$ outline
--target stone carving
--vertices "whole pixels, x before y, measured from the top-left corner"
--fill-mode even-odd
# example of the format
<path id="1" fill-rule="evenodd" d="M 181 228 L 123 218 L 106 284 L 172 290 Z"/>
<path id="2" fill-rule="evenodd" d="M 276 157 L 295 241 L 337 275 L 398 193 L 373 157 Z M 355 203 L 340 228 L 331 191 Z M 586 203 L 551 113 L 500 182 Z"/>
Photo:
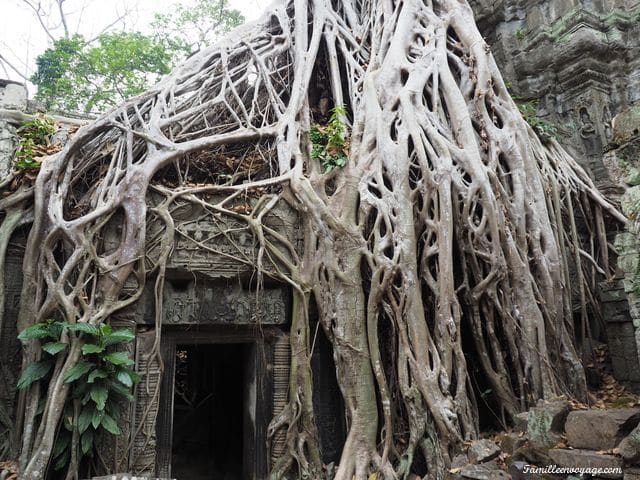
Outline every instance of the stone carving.
<path id="1" fill-rule="evenodd" d="M 287 322 L 287 312 L 288 296 L 284 289 L 280 288 L 263 289 L 257 296 L 255 292 L 247 291 L 237 284 L 210 282 L 203 281 L 190 283 L 186 290 L 177 289 L 167 282 L 164 299 L 164 311 L 163 322 L 167 324 L 268 324 L 283 324 Z M 144 321 L 150 324 L 153 320 L 148 312 Z"/>
<path id="2" fill-rule="evenodd" d="M 134 435 L 133 447 L 129 461 L 131 471 L 139 475 L 153 475 L 156 467 L 156 419 L 159 408 L 159 396 L 162 373 L 157 357 L 152 355 L 152 351 L 155 340 L 155 334 L 154 330 L 144 331 L 139 330 L 136 342 L 136 371 L 141 377 L 140 382 L 136 385 L 135 398 L 135 405 L 132 434 Z"/>
<path id="3" fill-rule="evenodd" d="M 581 107 L 579 111 L 580 121 L 581 125 L 580 130 L 580 136 L 584 139 L 595 136 L 597 134 L 595 126 L 590 116 L 586 107 Z"/>
<path id="4" fill-rule="evenodd" d="M 609 108 L 606 104 L 603 109 L 602 119 L 601 121 L 604 131 L 604 135 L 607 142 L 611 141 L 613 136 L 611 121 L 612 121 L 610 112 Z"/>
<path id="5" fill-rule="evenodd" d="M 274 342 L 273 349 L 273 385 L 272 414 L 273 418 L 280 414 L 286 405 L 288 397 L 289 378 L 290 368 L 290 347 L 288 335 L 283 335 Z M 271 441 L 271 464 L 273 465 L 277 459 L 281 457 L 286 447 L 286 432 L 280 429 Z"/>

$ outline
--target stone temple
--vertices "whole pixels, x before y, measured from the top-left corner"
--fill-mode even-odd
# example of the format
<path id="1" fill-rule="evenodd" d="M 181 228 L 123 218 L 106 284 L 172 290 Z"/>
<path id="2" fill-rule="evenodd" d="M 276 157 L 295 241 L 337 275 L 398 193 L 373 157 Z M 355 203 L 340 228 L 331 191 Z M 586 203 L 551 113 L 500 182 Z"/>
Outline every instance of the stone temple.
<path id="1" fill-rule="evenodd" d="M 200 212 L 194 206 L 174 214 L 188 229 L 188 236 L 177 233 L 173 252 L 168 263 L 163 312 L 159 319 L 154 309 L 152 280 L 148 284 L 141 300 L 112 319 L 112 324 L 133 329 L 137 335 L 130 352 L 141 380 L 136 386 L 134 400 L 124 405 L 120 425 L 123 435 L 104 439 L 100 451 L 106 474 L 121 472 L 150 477 L 190 479 L 210 478 L 266 479 L 274 458 L 278 458 L 284 438 L 267 443 L 268 425 L 285 405 L 289 387 L 289 341 L 291 291 L 287 285 L 271 283 L 255 289 L 256 243 L 245 226 L 202 222 Z M 640 198 L 640 170 L 619 167 L 621 163 L 637 167 L 640 153 L 640 6 L 639 0 L 472 0 L 477 20 L 515 94 L 536 102 L 539 116 L 559 127 L 563 144 L 578 158 L 602 190 L 622 201 L 623 206 Z M 640 392 L 640 296 L 633 286 L 640 256 L 637 234 L 610 231 L 610 242 L 617 244 L 619 269 L 616 281 L 600 285 L 601 318 L 596 337 L 608 343 L 615 377 L 633 391 Z M 319 327 L 313 356 L 314 406 L 320 432 L 323 460 L 326 465 L 339 459 L 346 428 L 330 345 Z M 21 351 L 15 324 L 20 295 L 25 232 L 17 232 L 10 242 L 5 287 L 6 314 L 0 333 L 0 401 L 10 416 L 15 412 L 16 380 L 20 371 Z M 22 85 L 0 80 L 0 174 L 7 174 L 16 143 L 15 128 L 34 112 Z M 268 225 L 292 239 L 299 238 L 296 219 L 292 211 L 277 210 L 269 214 Z M 70 127 L 87 121 L 59 116 L 58 121 Z M 154 345 L 156 322 L 162 322 L 161 345 Z M 2 419 L 0 429 L 8 430 L 14 418 Z"/>

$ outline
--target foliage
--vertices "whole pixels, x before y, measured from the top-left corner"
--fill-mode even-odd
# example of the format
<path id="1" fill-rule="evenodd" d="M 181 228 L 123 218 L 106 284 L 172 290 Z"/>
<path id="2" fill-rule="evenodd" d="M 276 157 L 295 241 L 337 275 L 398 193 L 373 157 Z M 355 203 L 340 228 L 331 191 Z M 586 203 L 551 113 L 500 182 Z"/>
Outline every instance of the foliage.
<path id="1" fill-rule="evenodd" d="M 194 5 L 186 6 L 182 4 L 176 4 L 172 6 L 169 13 L 156 13 L 152 26 L 155 32 L 157 41 L 162 39 L 166 41 L 173 52 L 177 61 L 198 51 L 226 32 L 243 23 L 246 19 L 238 10 L 229 8 L 227 0 L 210 1 L 204 0 L 199 0 Z"/>
<path id="2" fill-rule="evenodd" d="M 71 393 L 65 405 L 64 416 L 64 428 L 60 430 L 53 455 L 55 469 L 65 468 L 71 458 L 72 436 L 76 428 L 80 439 L 78 458 L 87 455 L 93 455 L 94 442 L 101 431 L 116 435 L 120 433 L 117 423 L 119 413 L 118 398 L 133 400 L 132 387 L 138 380 L 138 375 L 128 367 L 134 363 L 124 351 L 110 351 L 109 347 L 130 342 L 135 338 L 133 332 L 127 329 L 113 330 L 110 325 L 102 324 L 96 326 L 84 323 L 71 323 L 54 320 L 35 324 L 23 330 L 17 337 L 24 341 L 36 339 L 40 341 L 43 354 L 40 360 L 29 365 L 23 371 L 17 383 L 18 389 L 23 389 L 39 381 L 46 379 L 60 355 L 65 355 L 69 344 L 65 340 L 65 335 L 83 335 L 83 341 L 81 360 L 66 372 L 63 382 L 71 384 Z M 80 405 L 79 413 L 74 415 L 74 403 Z"/>
<path id="3" fill-rule="evenodd" d="M 32 119 L 22 124 L 17 130 L 19 141 L 16 157 L 15 166 L 20 169 L 34 169 L 40 167 L 40 162 L 35 158 L 42 154 L 41 147 L 47 147 L 50 143 L 51 137 L 56 131 L 56 126 L 54 120 L 50 117 L 43 115 L 37 115 Z"/>
<path id="4" fill-rule="evenodd" d="M 161 42 L 138 32 L 104 33 L 97 38 L 95 45 L 86 41 L 81 35 L 56 40 L 53 45 L 36 58 L 37 71 L 30 79 L 37 87 L 36 99 L 43 102 L 47 109 L 90 112 L 101 111 L 114 106 L 120 101 L 140 93 L 151 84 L 170 71 L 172 55 L 166 42 Z"/>
<path id="5" fill-rule="evenodd" d="M 336 105 L 331 111 L 331 115 L 327 124 L 325 126 L 316 124 L 311 127 L 309 131 L 309 137 L 312 144 L 311 157 L 320 160 L 326 174 L 334 169 L 332 168 L 345 166 L 348 158 L 349 145 L 348 134 L 348 129 L 342 120 L 345 115 L 344 107 Z"/>
<path id="6" fill-rule="evenodd" d="M 549 140 L 557 135 L 558 132 L 557 127 L 537 116 L 537 102 L 533 100 L 525 102 L 518 102 L 518 97 L 513 97 L 516 101 L 521 114 L 527 123 L 529 124 L 542 140 Z"/>
<path id="7" fill-rule="evenodd" d="M 239 11 L 228 8 L 226 0 L 211 3 L 204 0 L 199 0 L 192 8 L 176 4 L 170 14 L 156 14 L 153 25 L 155 32 L 151 35 L 134 32 L 103 33 L 94 40 L 88 40 L 78 34 L 58 39 L 36 59 L 37 71 L 30 79 L 37 87 L 36 99 L 43 102 L 47 109 L 89 113 L 105 111 L 121 102 L 142 92 L 170 71 L 173 66 L 221 34 L 242 23 L 244 18 Z"/>
<path id="8" fill-rule="evenodd" d="M 527 33 L 527 30 L 524 28 L 519 28 L 515 30 L 514 35 L 518 41 L 523 41 Z"/>

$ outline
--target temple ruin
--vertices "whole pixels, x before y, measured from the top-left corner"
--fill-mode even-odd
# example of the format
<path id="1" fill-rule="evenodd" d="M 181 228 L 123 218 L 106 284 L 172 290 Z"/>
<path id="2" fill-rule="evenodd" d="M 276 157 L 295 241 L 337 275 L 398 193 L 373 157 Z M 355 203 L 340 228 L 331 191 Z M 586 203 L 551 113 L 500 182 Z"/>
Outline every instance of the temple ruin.
<path id="1" fill-rule="evenodd" d="M 135 330 L 136 338 L 129 350 L 140 378 L 132 402 L 122 404 L 119 436 L 105 437 L 99 448 L 103 470 L 94 475 L 125 472 L 139 476 L 196 480 L 206 478 L 265 479 L 284 448 L 283 431 L 268 442 L 270 421 L 284 409 L 290 390 L 290 341 L 292 292 L 289 284 L 257 275 L 259 245 L 247 225 L 222 216 L 214 222 L 193 204 L 178 204 L 171 215 L 180 223 L 166 268 L 161 316 L 156 311 L 153 277 L 148 280 L 140 300 L 111 317 L 111 325 Z M 637 166 L 640 141 L 640 3 L 626 0 L 552 0 L 544 2 L 476 0 L 472 2 L 480 27 L 513 89 L 528 100 L 537 100 L 538 115 L 559 126 L 561 143 L 572 151 L 600 189 L 617 199 L 635 197 L 640 177 L 629 180 L 628 171 L 619 167 L 621 159 Z M 597 282 L 601 311 L 591 313 L 594 337 L 608 344 L 615 377 L 632 391 L 640 392 L 640 297 L 632 280 L 637 276 L 640 248 L 637 236 L 612 225 L 607 238 L 618 247 L 619 267 L 614 281 Z M 338 463 L 347 432 L 343 402 L 336 377 L 333 350 L 312 310 L 310 315 L 313 334 L 313 404 L 324 465 Z M 22 357 L 16 324 L 22 286 L 22 267 L 27 229 L 18 229 L 9 242 L 5 280 L 5 316 L 0 333 L 0 402 L 11 417 L 0 424 L 9 432 L 16 407 L 16 385 Z M 34 112 L 21 85 L 0 80 L 0 177 L 9 171 L 15 146 L 15 129 Z M 302 242 L 297 213 L 280 205 L 265 214 L 264 224 L 296 244 Z M 68 127 L 90 121 L 59 115 L 57 121 Z M 147 224 L 147 236 L 153 257 L 154 237 L 160 226 Z M 119 232 L 114 228 L 113 238 L 104 238 L 105 250 L 118 247 Z M 257 198 L 246 197 L 240 202 L 256 209 Z M 163 330 L 159 342 L 155 332 L 159 321 Z M 60 141 L 66 141 L 63 127 Z"/>

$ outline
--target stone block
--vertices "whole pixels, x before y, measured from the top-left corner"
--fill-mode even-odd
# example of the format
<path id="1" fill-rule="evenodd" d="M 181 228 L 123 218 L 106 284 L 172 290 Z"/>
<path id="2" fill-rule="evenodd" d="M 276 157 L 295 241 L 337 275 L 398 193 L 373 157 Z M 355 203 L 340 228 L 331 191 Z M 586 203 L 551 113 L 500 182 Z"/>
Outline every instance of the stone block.
<path id="1" fill-rule="evenodd" d="M 493 440 L 483 439 L 472 443 L 467 452 L 467 455 L 470 462 L 476 464 L 487 462 L 497 457 L 500 453 L 500 449 Z"/>
<path id="2" fill-rule="evenodd" d="M 565 428 L 567 439 L 570 446 L 580 449 L 603 450 L 615 448 L 625 436 L 629 434 L 640 422 L 640 409 L 590 410 L 572 411 L 567 418 Z"/>
<path id="3" fill-rule="evenodd" d="M 531 409 L 528 414 L 527 431 L 530 444 L 535 448 L 542 449 L 546 449 L 551 448 L 557 444 L 564 429 L 565 422 L 570 410 L 569 403 L 565 400 L 559 399 L 555 400 L 539 401 L 537 406 Z"/>
<path id="4" fill-rule="evenodd" d="M 516 414 L 513 418 L 514 426 L 514 430 L 518 432 L 526 432 L 528 423 L 528 412 L 523 412 Z"/>
<path id="5" fill-rule="evenodd" d="M 612 123 L 614 141 L 618 144 L 622 145 L 630 140 L 634 137 L 640 134 L 640 105 L 635 105 L 624 110 L 614 117 Z"/>
<path id="6" fill-rule="evenodd" d="M 9 80 L 0 80 L 0 108 L 24 111 L 27 107 L 27 89 L 23 84 Z"/>
<path id="7" fill-rule="evenodd" d="M 627 463 L 636 464 L 640 459 L 640 425 L 638 425 L 621 441 L 618 447 L 620 454 L 625 460 Z"/>
<path id="8" fill-rule="evenodd" d="M 468 465 L 462 468 L 459 475 L 464 479 L 481 480 L 508 480 L 511 478 L 509 474 L 501 470 L 499 466 L 494 462 L 490 462 L 478 465 Z"/>
<path id="9" fill-rule="evenodd" d="M 515 452 L 526 444 L 527 440 L 526 436 L 521 433 L 513 432 L 506 432 L 499 434 L 496 438 L 500 446 L 500 449 L 505 453 L 512 456 Z"/>
<path id="10" fill-rule="evenodd" d="M 551 449 L 548 453 L 554 463 L 561 467 L 599 469 L 597 468 L 608 469 L 617 468 L 622 469 L 623 463 L 623 459 L 617 456 L 599 453 L 591 450 L 577 449 L 570 450 L 568 449 Z M 607 474 L 605 478 L 622 478 L 622 473 L 618 474 Z"/>
<path id="11" fill-rule="evenodd" d="M 623 476 L 623 480 L 640 480 L 640 469 L 636 468 L 625 468 Z"/>

